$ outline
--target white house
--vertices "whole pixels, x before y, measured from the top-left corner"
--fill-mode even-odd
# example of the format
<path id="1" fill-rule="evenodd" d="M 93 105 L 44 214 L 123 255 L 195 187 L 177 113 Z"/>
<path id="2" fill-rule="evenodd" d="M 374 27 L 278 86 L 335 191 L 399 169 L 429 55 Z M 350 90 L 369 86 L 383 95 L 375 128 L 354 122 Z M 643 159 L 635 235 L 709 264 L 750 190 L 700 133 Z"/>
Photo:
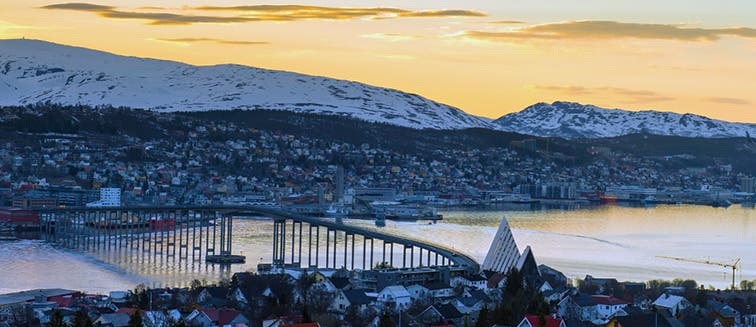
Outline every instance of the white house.
<path id="1" fill-rule="evenodd" d="M 430 296 L 429 289 L 422 285 L 418 284 L 413 284 L 415 285 L 408 286 L 407 289 L 410 294 L 411 298 L 414 300 L 425 298 Z"/>
<path id="2" fill-rule="evenodd" d="M 604 320 L 608 320 L 615 316 L 619 312 L 627 307 L 627 302 L 612 296 L 600 295 L 593 295 L 592 298 L 596 304 L 596 311 L 600 319 Z"/>
<path id="3" fill-rule="evenodd" d="M 373 298 L 367 296 L 365 290 L 338 290 L 333 300 L 329 309 L 331 311 L 341 313 L 345 313 L 350 306 L 354 306 L 359 310 L 363 310 L 367 308 L 372 302 Z"/>
<path id="4" fill-rule="evenodd" d="M 187 323 L 187 325 L 201 327 L 212 327 L 213 323 L 210 317 L 205 313 L 201 311 L 195 309 L 194 311 L 189 314 L 184 318 Z"/>
<path id="5" fill-rule="evenodd" d="M 386 287 L 378 293 L 377 301 L 381 302 L 384 305 L 394 303 L 397 309 L 403 310 L 408 308 L 412 301 L 410 294 L 404 286 L 398 285 L 394 285 L 392 286 L 388 286 Z"/>
<path id="6" fill-rule="evenodd" d="M 664 293 L 651 304 L 655 307 L 661 309 L 665 309 L 673 316 L 677 316 L 679 312 L 687 308 L 692 307 L 692 304 L 688 300 L 683 297 L 675 295 L 671 295 Z"/>
<path id="7" fill-rule="evenodd" d="M 463 285 L 469 287 L 478 289 L 483 290 L 487 288 L 487 283 L 488 283 L 487 279 L 483 277 L 478 275 L 466 277 L 461 276 L 457 276 L 453 277 L 450 281 L 451 286 L 456 287 L 459 285 Z"/>
<path id="8" fill-rule="evenodd" d="M 597 304 L 592 297 L 584 294 L 577 294 L 579 295 L 565 297 L 558 305 L 558 312 L 559 316 L 569 320 L 570 319 L 577 319 L 581 321 L 597 321 L 601 319 L 598 313 Z"/>
<path id="9" fill-rule="evenodd" d="M 446 298 L 455 296 L 454 289 L 449 285 L 441 283 L 434 283 L 426 286 L 428 288 L 430 296 L 433 298 Z"/>
<path id="10" fill-rule="evenodd" d="M 231 293 L 230 297 L 239 303 L 248 304 L 249 301 L 248 301 L 246 297 L 241 290 L 242 289 L 237 288 Z"/>

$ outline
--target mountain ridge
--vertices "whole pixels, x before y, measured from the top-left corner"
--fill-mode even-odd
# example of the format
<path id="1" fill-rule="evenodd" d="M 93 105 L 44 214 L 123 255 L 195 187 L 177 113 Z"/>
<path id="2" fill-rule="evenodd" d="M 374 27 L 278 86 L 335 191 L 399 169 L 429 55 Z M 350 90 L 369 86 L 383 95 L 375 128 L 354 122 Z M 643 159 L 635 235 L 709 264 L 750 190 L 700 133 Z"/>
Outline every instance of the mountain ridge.
<path id="1" fill-rule="evenodd" d="M 393 89 L 372 86 L 362 83 L 233 64 L 198 66 L 173 61 L 122 56 L 105 52 L 35 40 L 0 40 L 0 105 L 21 105 L 45 102 L 64 104 L 104 105 L 121 106 L 159 111 L 206 111 L 210 110 L 255 109 L 283 110 L 345 116 L 373 122 L 382 122 L 419 129 L 435 129 L 494 128 L 489 119 L 470 115 L 457 108 L 439 103 L 420 96 Z"/>
<path id="2" fill-rule="evenodd" d="M 48 102 L 66 105 L 114 106 L 146 109 L 159 112 L 233 110 L 278 110 L 339 116 L 418 129 L 452 130 L 474 128 L 482 128 L 545 137 L 557 137 L 569 139 L 588 138 L 606 138 L 639 133 L 669 136 L 716 138 L 756 135 L 756 124 L 726 122 L 697 115 L 648 110 L 636 111 L 603 108 L 571 102 L 538 103 L 494 120 L 469 114 L 457 108 L 439 103 L 418 95 L 357 82 L 235 64 L 197 66 L 174 61 L 117 55 L 103 51 L 36 40 L 0 40 L 0 106 L 23 105 Z"/>
<path id="3" fill-rule="evenodd" d="M 690 113 L 682 114 L 654 110 L 632 111 L 620 109 L 609 109 L 572 102 L 557 101 L 550 104 L 543 102 L 532 105 L 520 111 L 505 115 L 493 121 L 502 130 L 544 137 L 558 137 L 568 139 L 591 138 L 607 138 L 640 133 L 667 136 L 698 137 L 711 138 L 744 137 L 751 135 L 756 135 L 756 124 L 728 122 Z"/>

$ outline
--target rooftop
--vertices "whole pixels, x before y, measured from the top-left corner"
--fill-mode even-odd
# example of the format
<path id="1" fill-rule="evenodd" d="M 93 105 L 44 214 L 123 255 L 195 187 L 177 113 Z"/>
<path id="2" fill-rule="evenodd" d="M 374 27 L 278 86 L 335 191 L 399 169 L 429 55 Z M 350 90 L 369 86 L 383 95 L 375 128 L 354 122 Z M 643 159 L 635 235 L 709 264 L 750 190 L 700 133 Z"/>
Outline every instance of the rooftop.
<path id="1" fill-rule="evenodd" d="M 71 295 L 79 293 L 78 291 L 69 290 L 63 289 L 34 289 L 36 290 L 31 290 L 11 293 L 0 295 L 0 306 L 25 302 L 29 302 L 35 300 L 35 297 L 39 296 L 43 296 L 45 300 L 50 297 L 60 296 L 65 295 Z"/>

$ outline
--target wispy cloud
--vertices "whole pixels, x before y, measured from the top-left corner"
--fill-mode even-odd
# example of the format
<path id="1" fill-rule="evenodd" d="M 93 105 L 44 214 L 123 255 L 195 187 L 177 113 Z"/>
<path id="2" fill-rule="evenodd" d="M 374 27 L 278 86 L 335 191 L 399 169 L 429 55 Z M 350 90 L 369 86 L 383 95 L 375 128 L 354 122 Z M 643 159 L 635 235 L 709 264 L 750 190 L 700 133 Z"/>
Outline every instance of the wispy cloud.
<path id="1" fill-rule="evenodd" d="M 3 34 L 10 31 L 21 30 L 27 30 L 38 29 L 38 27 L 28 26 L 15 24 L 7 21 L 4 21 L 0 20 L 0 36 L 3 36 Z"/>
<path id="2" fill-rule="evenodd" d="M 743 99 L 736 98 L 720 97 L 709 97 L 704 99 L 704 101 L 715 103 L 723 104 L 742 105 L 748 105 L 752 104 L 748 101 Z"/>
<path id="3" fill-rule="evenodd" d="M 500 32 L 478 31 L 469 31 L 462 33 L 461 37 L 493 41 L 508 41 L 520 39 L 542 39 L 549 40 L 572 39 L 585 39 L 604 40 L 634 38 L 639 39 L 653 39 L 687 41 L 715 41 L 723 37 L 756 38 L 756 29 L 746 27 L 704 28 L 687 27 L 683 25 L 628 23 L 612 21 L 571 21 L 530 26 L 511 31 Z"/>
<path id="4" fill-rule="evenodd" d="M 199 23 L 244 23 L 266 21 L 280 22 L 310 20 L 340 20 L 363 19 L 387 19 L 416 17 L 421 18 L 446 17 L 485 17 L 486 13 L 470 10 L 427 10 L 415 11 L 396 8 L 349 8 L 294 5 L 262 5 L 240 6 L 215 6 L 185 7 L 176 12 L 176 9 L 157 7 L 141 7 L 139 11 L 124 11 L 112 6 L 84 3 L 62 3 L 40 7 L 44 9 L 92 12 L 106 18 L 147 20 L 151 25 L 183 25 Z M 184 13 L 188 11 L 234 13 L 231 15 L 197 15 Z"/>
<path id="5" fill-rule="evenodd" d="M 54 9 L 71 10 L 80 11 L 99 12 L 110 11 L 115 9 L 115 7 L 106 5 L 101 5 L 86 3 L 62 3 L 58 4 L 54 4 L 41 7 L 47 9 Z"/>
<path id="6" fill-rule="evenodd" d="M 402 13 L 397 16 L 401 17 L 485 17 L 488 15 L 480 11 L 466 10 L 428 10 L 426 11 L 411 11 Z"/>
<path id="7" fill-rule="evenodd" d="M 263 41 L 247 41 L 231 40 L 212 38 L 157 38 L 152 40 L 163 42 L 174 43 L 178 44 L 187 45 L 191 43 L 210 43 L 230 45 L 266 45 L 271 43 Z"/>
<path id="8" fill-rule="evenodd" d="M 491 21 L 487 22 L 488 24 L 499 25 L 519 25 L 526 24 L 526 22 L 517 20 L 497 20 L 495 21 Z"/>
<path id="9" fill-rule="evenodd" d="M 375 33 L 371 34 L 365 34 L 360 37 L 366 38 L 382 40 L 392 42 L 407 41 L 419 38 L 419 36 L 405 34 L 391 33 Z"/>
<path id="10" fill-rule="evenodd" d="M 617 98 L 626 103 L 649 103 L 675 100 L 675 98 L 663 95 L 653 91 L 645 90 L 640 90 L 612 87 L 593 87 L 537 85 L 533 87 L 540 91 L 557 93 L 570 96 L 583 96 L 587 95 L 596 96 L 609 96 Z"/>

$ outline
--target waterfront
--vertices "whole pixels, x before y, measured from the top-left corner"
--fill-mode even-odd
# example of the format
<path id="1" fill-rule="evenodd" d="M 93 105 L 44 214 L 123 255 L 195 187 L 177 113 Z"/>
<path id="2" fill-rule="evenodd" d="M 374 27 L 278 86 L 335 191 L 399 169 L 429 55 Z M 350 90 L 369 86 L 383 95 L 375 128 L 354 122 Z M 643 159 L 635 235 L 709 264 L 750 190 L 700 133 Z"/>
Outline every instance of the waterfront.
<path id="1" fill-rule="evenodd" d="M 726 209 L 687 205 L 683 206 L 661 206 L 650 208 L 632 208 L 613 206 L 574 210 L 508 210 L 496 209 L 443 211 L 444 221 L 433 226 L 423 222 L 387 222 L 384 231 L 436 242 L 465 252 L 482 261 L 502 216 L 506 214 L 520 248 L 531 245 L 538 260 L 562 271 L 572 278 L 590 274 L 597 277 L 614 277 L 620 280 L 691 278 L 703 284 L 724 287 L 729 284 L 729 270 L 719 267 L 662 259 L 655 256 L 669 256 L 727 262 L 736 257 L 743 259 L 738 279 L 756 279 L 756 211 L 735 206 Z M 34 241 L 3 243 L 0 249 L 0 293 L 40 287 L 63 287 L 97 292 L 132 288 L 140 282 L 151 286 L 186 285 L 193 279 L 215 280 L 236 271 L 254 270 L 257 263 L 270 261 L 272 222 L 268 220 L 236 220 L 234 231 L 234 252 L 247 255 L 247 263 L 225 270 L 199 262 L 178 262 L 163 258 L 156 260 L 134 260 L 132 256 L 122 252 L 83 254 L 62 250 Z M 376 229 L 372 221 L 349 221 L 345 222 Z"/>

